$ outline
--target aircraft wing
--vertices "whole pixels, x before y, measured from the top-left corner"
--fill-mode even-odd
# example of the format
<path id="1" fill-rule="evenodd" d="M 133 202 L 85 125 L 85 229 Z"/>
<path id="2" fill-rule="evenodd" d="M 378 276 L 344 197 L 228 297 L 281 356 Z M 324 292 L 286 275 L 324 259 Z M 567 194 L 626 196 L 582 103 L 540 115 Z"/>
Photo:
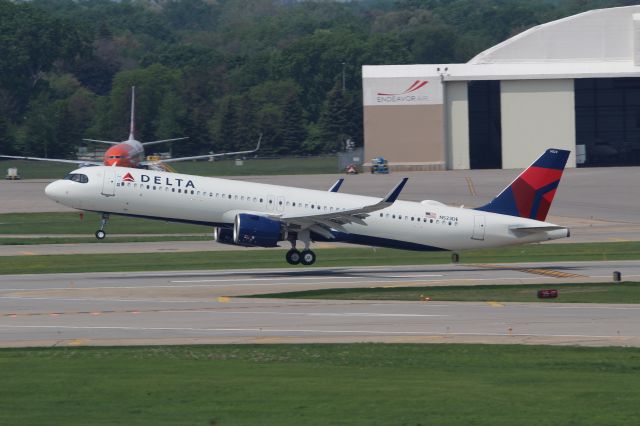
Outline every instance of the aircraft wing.
<path id="1" fill-rule="evenodd" d="M 409 178 L 403 178 L 399 184 L 377 203 L 356 208 L 335 211 L 327 213 L 323 213 L 299 216 L 295 215 L 273 215 L 272 217 L 276 218 L 287 225 L 290 229 L 295 230 L 309 229 L 327 238 L 333 238 L 330 229 L 343 230 L 341 226 L 350 223 L 365 224 L 364 220 L 370 213 L 390 207 L 397 199 Z"/>
<path id="2" fill-rule="evenodd" d="M 202 155 L 187 157 L 183 157 L 167 159 L 164 159 L 156 161 L 144 161 L 139 164 L 143 165 L 162 164 L 167 163 L 192 160 L 207 159 L 223 156 L 232 155 L 248 154 L 256 152 L 259 150 L 262 136 L 261 134 L 255 149 L 242 151 L 211 154 Z"/>
<path id="3" fill-rule="evenodd" d="M 164 143 L 167 142 L 171 142 L 181 140 L 189 139 L 189 137 L 179 137 L 181 138 L 176 138 L 160 140 L 153 141 L 147 142 L 143 142 L 142 145 L 145 146 L 156 144 Z"/>
<path id="4" fill-rule="evenodd" d="M 91 165 L 103 165 L 103 163 L 99 162 L 83 160 L 55 159 L 51 158 L 32 157 L 22 156 L 18 156 L 0 155 L 1 158 L 6 158 L 22 160 L 26 160 L 45 161 L 63 163 Z"/>
<path id="5" fill-rule="evenodd" d="M 82 140 L 85 141 L 102 143 L 114 145 L 117 145 L 123 142 L 110 141 L 100 140 L 83 138 Z"/>

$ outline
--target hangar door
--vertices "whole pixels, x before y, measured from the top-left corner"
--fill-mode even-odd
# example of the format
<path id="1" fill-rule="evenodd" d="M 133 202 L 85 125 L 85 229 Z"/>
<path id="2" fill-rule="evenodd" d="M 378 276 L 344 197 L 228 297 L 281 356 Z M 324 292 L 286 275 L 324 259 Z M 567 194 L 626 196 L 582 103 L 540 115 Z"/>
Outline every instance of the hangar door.
<path id="1" fill-rule="evenodd" d="M 575 99 L 576 129 L 576 144 L 578 149 L 583 150 L 585 156 L 577 155 L 578 166 L 633 166 L 640 165 L 640 78 L 589 78 L 574 80 Z"/>
<path id="2" fill-rule="evenodd" d="M 500 81 L 469 81 L 468 86 L 469 136 L 469 157 L 471 169 L 502 169 L 501 109 L 500 96 Z"/>

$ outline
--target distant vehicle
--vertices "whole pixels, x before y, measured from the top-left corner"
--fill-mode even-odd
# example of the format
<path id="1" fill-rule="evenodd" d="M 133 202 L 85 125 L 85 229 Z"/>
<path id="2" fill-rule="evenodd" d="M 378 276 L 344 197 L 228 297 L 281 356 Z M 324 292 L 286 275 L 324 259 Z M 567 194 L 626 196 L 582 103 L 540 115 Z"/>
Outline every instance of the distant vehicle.
<path id="1" fill-rule="evenodd" d="M 145 146 L 187 139 L 189 137 L 184 137 L 146 142 L 140 142 L 135 139 L 135 87 L 132 87 L 131 108 L 130 131 L 129 137 L 127 140 L 120 142 L 90 139 L 82 139 L 91 142 L 105 143 L 113 145 L 105 153 L 103 162 L 80 160 L 59 159 L 35 157 L 0 155 L 0 157 L 13 159 L 45 161 L 77 164 L 81 166 L 93 166 L 100 165 L 150 169 L 157 170 L 167 170 L 163 165 L 167 163 L 192 160 L 205 159 L 229 155 L 249 154 L 258 151 L 260 146 L 261 136 L 255 149 L 242 151 L 200 155 L 196 156 L 165 159 L 161 159 L 145 160 Z"/>
<path id="2" fill-rule="evenodd" d="M 387 160 L 382 157 L 376 157 L 372 159 L 371 173 L 374 174 L 388 174 L 389 172 L 388 164 Z"/>
<path id="3" fill-rule="evenodd" d="M 242 246 L 273 247 L 283 240 L 292 244 L 285 258 L 289 264 L 312 265 L 317 257 L 310 247 L 312 241 L 330 241 L 422 251 L 437 251 L 490 248 L 570 237 L 568 228 L 545 222 L 570 151 L 549 149 L 488 204 L 474 209 L 450 207 L 436 201 L 411 202 L 397 200 L 408 179 L 404 178 L 383 198 L 368 197 L 338 192 L 344 179 L 340 179 L 327 191 L 322 191 L 258 183 L 137 169 L 99 166 L 79 169 L 48 185 L 45 190 L 47 196 L 58 203 L 77 209 L 102 213 L 102 225 L 95 235 L 99 239 L 106 238 L 104 228 L 110 214 L 116 214 L 214 226 L 215 241 Z M 297 240 L 305 245 L 301 252 L 296 247 Z"/>
<path id="4" fill-rule="evenodd" d="M 357 174 L 359 173 L 357 165 L 353 163 L 350 163 L 345 169 L 345 173 L 348 174 Z"/>
<path id="5" fill-rule="evenodd" d="M 8 168 L 6 178 L 4 179 L 9 180 L 17 180 L 21 179 L 20 174 L 19 176 L 18 169 L 16 168 Z"/>

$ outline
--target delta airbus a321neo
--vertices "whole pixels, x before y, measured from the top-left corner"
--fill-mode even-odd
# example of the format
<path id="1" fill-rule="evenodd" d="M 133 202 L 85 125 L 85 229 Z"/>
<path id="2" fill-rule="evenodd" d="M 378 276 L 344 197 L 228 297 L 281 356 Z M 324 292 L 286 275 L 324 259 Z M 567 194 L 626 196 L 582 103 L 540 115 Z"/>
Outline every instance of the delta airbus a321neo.
<path id="1" fill-rule="evenodd" d="M 103 162 L 83 160 L 61 159 L 52 158 L 0 155 L 1 158 L 44 161 L 77 164 L 80 166 L 97 166 L 101 165 L 149 169 L 156 170 L 171 171 L 171 167 L 167 167 L 167 163 L 183 161 L 214 158 L 222 156 L 248 154 L 258 151 L 260 146 L 261 134 L 255 149 L 250 150 L 212 154 L 208 154 L 195 156 L 148 160 L 145 159 L 145 148 L 146 146 L 181 140 L 188 139 L 188 137 L 184 137 L 146 142 L 140 142 L 135 139 L 135 87 L 132 87 L 130 127 L 129 139 L 120 142 L 90 139 L 82 139 L 86 141 L 109 144 L 113 145 L 105 151 Z"/>
<path id="2" fill-rule="evenodd" d="M 408 179 L 404 179 L 382 199 L 338 192 L 341 180 L 328 191 L 323 191 L 128 168 L 102 166 L 79 169 L 48 185 L 45 190 L 48 197 L 63 205 L 82 210 L 102 213 L 102 223 L 95 236 L 100 240 L 106 236 L 104 229 L 110 214 L 115 214 L 213 226 L 215 241 L 243 246 L 273 247 L 283 240 L 292 244 L 285 258 L 291 264 L 312 265 L 317 257 L 310 247 L 312 241 L 330 241 L 413 250 L 436 251 L 486 248 L 537 242 L 569 237 L 569 229 L 544 221 L 553 199 L 570 151 L 550 148 L 495 198 L 484 206 L 473 209 L 451 207 L 435 201 L 410 202 L 397 200 Z M 295 247 L 298 240 L 305 246 L 301 252 Z"/>

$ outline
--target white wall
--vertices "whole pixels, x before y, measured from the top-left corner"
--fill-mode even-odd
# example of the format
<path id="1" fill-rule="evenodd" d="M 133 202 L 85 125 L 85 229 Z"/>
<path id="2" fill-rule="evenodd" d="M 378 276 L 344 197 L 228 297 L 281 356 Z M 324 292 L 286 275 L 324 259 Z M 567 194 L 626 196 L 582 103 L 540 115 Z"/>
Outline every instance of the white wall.
<path id="1" fill-rule="evenodd" d="M 501 82 L 502 163 L 502 167 L 506 169 L 528 167 L 546 148 L 557 148 L 570 150 L 571 154 L 567 163 L 567 167 L 575 167 L 575 115 L 574 86 L 572 78 L 559 80 L 513 80 Z"/>
<path id="2" fill-rule="evenodd" d="M 469 147 L 468 90 L 466 81 L 457 81 L 445 83 L 446 125 L 445 133 L 446 141 L 447 161 L 446 168 L 454 170 L 470 168 Z"/>

